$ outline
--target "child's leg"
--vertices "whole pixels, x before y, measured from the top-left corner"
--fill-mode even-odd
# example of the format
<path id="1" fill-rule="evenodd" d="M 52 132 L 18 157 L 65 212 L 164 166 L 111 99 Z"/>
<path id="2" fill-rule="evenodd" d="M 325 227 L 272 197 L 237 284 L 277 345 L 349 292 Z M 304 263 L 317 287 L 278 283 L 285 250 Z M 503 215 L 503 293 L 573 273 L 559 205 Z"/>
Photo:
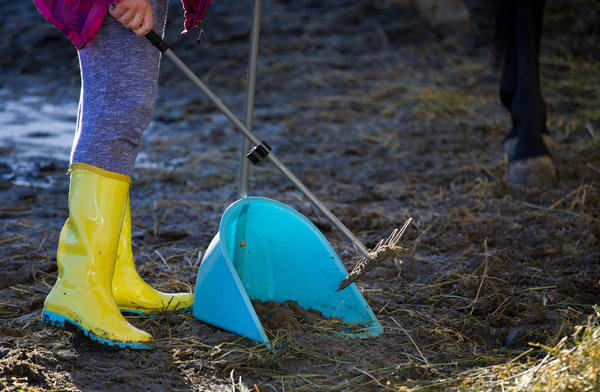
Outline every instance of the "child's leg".
<path id="1" fill-rule="evenodd" d="M 139 37 L 121 25 L 118 21 L 107 15 L 98 33 L 88 45 L 79 51 L 82 85 L 77 125 L 71 156 L 71 163 L 86 163 L 110 171 L 130 176 L 141 144 L 141 136 L 153 117 L 157 91 L 160 54 L 144 37 Z M 153 30 L 162 36 L 166 20 L 167 0 L 149 0 L 153 7 L 154 26 Z"/>
<path id="2" fill-rule="evenodd" d="M 71 158 L 72 163 L 85 163 L 112 172 L 130 176 L 140 147 L 142 133 L 147 127 L 153 116 L 157 90 L 160 56 L 160 52 L 143 37 L 137 36 L 108 15 L 97 35 L 86 48 L 79 51 L 82 79 L 82 88 L 77 127 Z M 140 278 L 136 271 L 132 252 L 129 196 L 120 212 L 124 211 L 116 255 L 112 291 L 114 302 L 119 309 L 139 313 L 149 313 L 185 309 L 192 306 L 194 296 L 189 293 L 163 293 L 152 288 Z M 166 16 L 167 0 L 149 0 L 153 8 L 154 32 L 163 35 Z"/>

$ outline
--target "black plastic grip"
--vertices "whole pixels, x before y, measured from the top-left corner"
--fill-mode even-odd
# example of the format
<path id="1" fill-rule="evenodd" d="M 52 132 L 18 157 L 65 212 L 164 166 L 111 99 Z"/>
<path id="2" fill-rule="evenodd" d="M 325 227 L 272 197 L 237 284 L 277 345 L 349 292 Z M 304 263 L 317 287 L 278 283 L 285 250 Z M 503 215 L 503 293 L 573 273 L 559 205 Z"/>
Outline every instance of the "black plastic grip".
<path id="1" fill-rule="evenodd" d="M 266 141 L 262 141 L 262 143 L 252 148 L 248 153 L 246 157 L 254 164 L 258 164 L 264 158 L 268 155 L 272 149 L 270 145 Z"/>
<path id="2" fill-rule="evenodd" d="M 146 37 L 159 51 L 164 52 L 169 49 L 169 47 L 165 41 L 157 34 L 152 30 L 146 35 Z"/>

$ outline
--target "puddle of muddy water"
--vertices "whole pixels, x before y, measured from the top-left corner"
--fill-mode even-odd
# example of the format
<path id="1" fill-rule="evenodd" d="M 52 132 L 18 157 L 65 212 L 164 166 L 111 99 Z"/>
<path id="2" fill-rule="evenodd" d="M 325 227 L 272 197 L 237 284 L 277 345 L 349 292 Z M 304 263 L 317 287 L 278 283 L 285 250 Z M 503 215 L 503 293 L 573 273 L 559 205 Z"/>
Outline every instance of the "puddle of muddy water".
<path id="1" fill-rule="evenodd" d="M 29 95 L 13 98 L 7 90 L 0 90 L 0 182 L 7 182 L 20 186 L 49 187 L 53 186 L 56 176 L 49 175 L 58 172 L 66 172 L 75 125 L 77 112 L 77 101 L 52 102 L 50 98 L 43 96 Z"/>
<path id="2" fill-rule="evenodd" d="M 13 159 L 19 159 L 42 156 L 59 160 L 68 160 L 74 131 L 77 112 L 77 102 L 68 102 L 56 103 L 48 102 L 45 97 L 37 96 L 26 96 L 15 100 L 6 100 L 0 101 L 0 148 L 9 148 L 14 156 Z"/>

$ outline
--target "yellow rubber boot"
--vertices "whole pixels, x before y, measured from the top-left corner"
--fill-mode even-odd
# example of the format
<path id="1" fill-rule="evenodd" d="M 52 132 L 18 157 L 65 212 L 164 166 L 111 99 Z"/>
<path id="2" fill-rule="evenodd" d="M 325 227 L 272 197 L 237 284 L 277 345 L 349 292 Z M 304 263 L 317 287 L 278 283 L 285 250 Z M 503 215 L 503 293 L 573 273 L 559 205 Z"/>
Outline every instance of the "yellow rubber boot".
<path id="1" fill-rule="evenodd" d="M 113 346 L 136 348 L 150 348 L 151 335 L 132 326 L 121 314 L 112 296 L 112 280 L 116 258 L 119 234 L 129 187 L 129 177 L 117 173 L 109 172 L 87 164 L 76 163 L 71 166 L 71 174 L 69 196 L 69 216 L 60 234 L 57 252 L 58 280 L 45 301 L 43 315 L 43 322 L 61 327 L 69 323 L 79 328 L 93 340 Z"/>
<path id="2" fill-rule="evenodd" d="M 189 293 L 179 293 L 175 294 L 167 293 L 163 293 L 154 289 L 141 279 L 135 268 L 131 240 L 131 219 L 129 197 L 128 197 L 125 205 L 125 209 L 119 242 L 117 257 L 113 279 L 113 296 L 117 305 L 121 311 L 125 312 L 142 313 L 155 313 L 167 311 L 182 310 L 189 309 L 193 304 L 193 294 Z"/>

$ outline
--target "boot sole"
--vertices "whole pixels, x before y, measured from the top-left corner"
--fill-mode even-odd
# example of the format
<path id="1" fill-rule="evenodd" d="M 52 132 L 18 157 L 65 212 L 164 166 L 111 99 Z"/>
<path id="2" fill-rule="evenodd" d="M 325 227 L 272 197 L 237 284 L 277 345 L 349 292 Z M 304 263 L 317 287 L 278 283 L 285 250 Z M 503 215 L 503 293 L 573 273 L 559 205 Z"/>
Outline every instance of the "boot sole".
<path id="1" fill-rule="evenodd" d="M 42 322 L 45 324 L 57 327 L 62 329 L 66 329 L 67 323 L 81 330 L 87 337 L 96 342 L 113 347 L 137 349 L 152 349 L 151 345 L 143 343 L 134 343 L 115 341 L 99 337 L 86 329 L 79 324 L 68 318 L 59 314 L 50 311 L 44 310 L 42 314 Z"/>

